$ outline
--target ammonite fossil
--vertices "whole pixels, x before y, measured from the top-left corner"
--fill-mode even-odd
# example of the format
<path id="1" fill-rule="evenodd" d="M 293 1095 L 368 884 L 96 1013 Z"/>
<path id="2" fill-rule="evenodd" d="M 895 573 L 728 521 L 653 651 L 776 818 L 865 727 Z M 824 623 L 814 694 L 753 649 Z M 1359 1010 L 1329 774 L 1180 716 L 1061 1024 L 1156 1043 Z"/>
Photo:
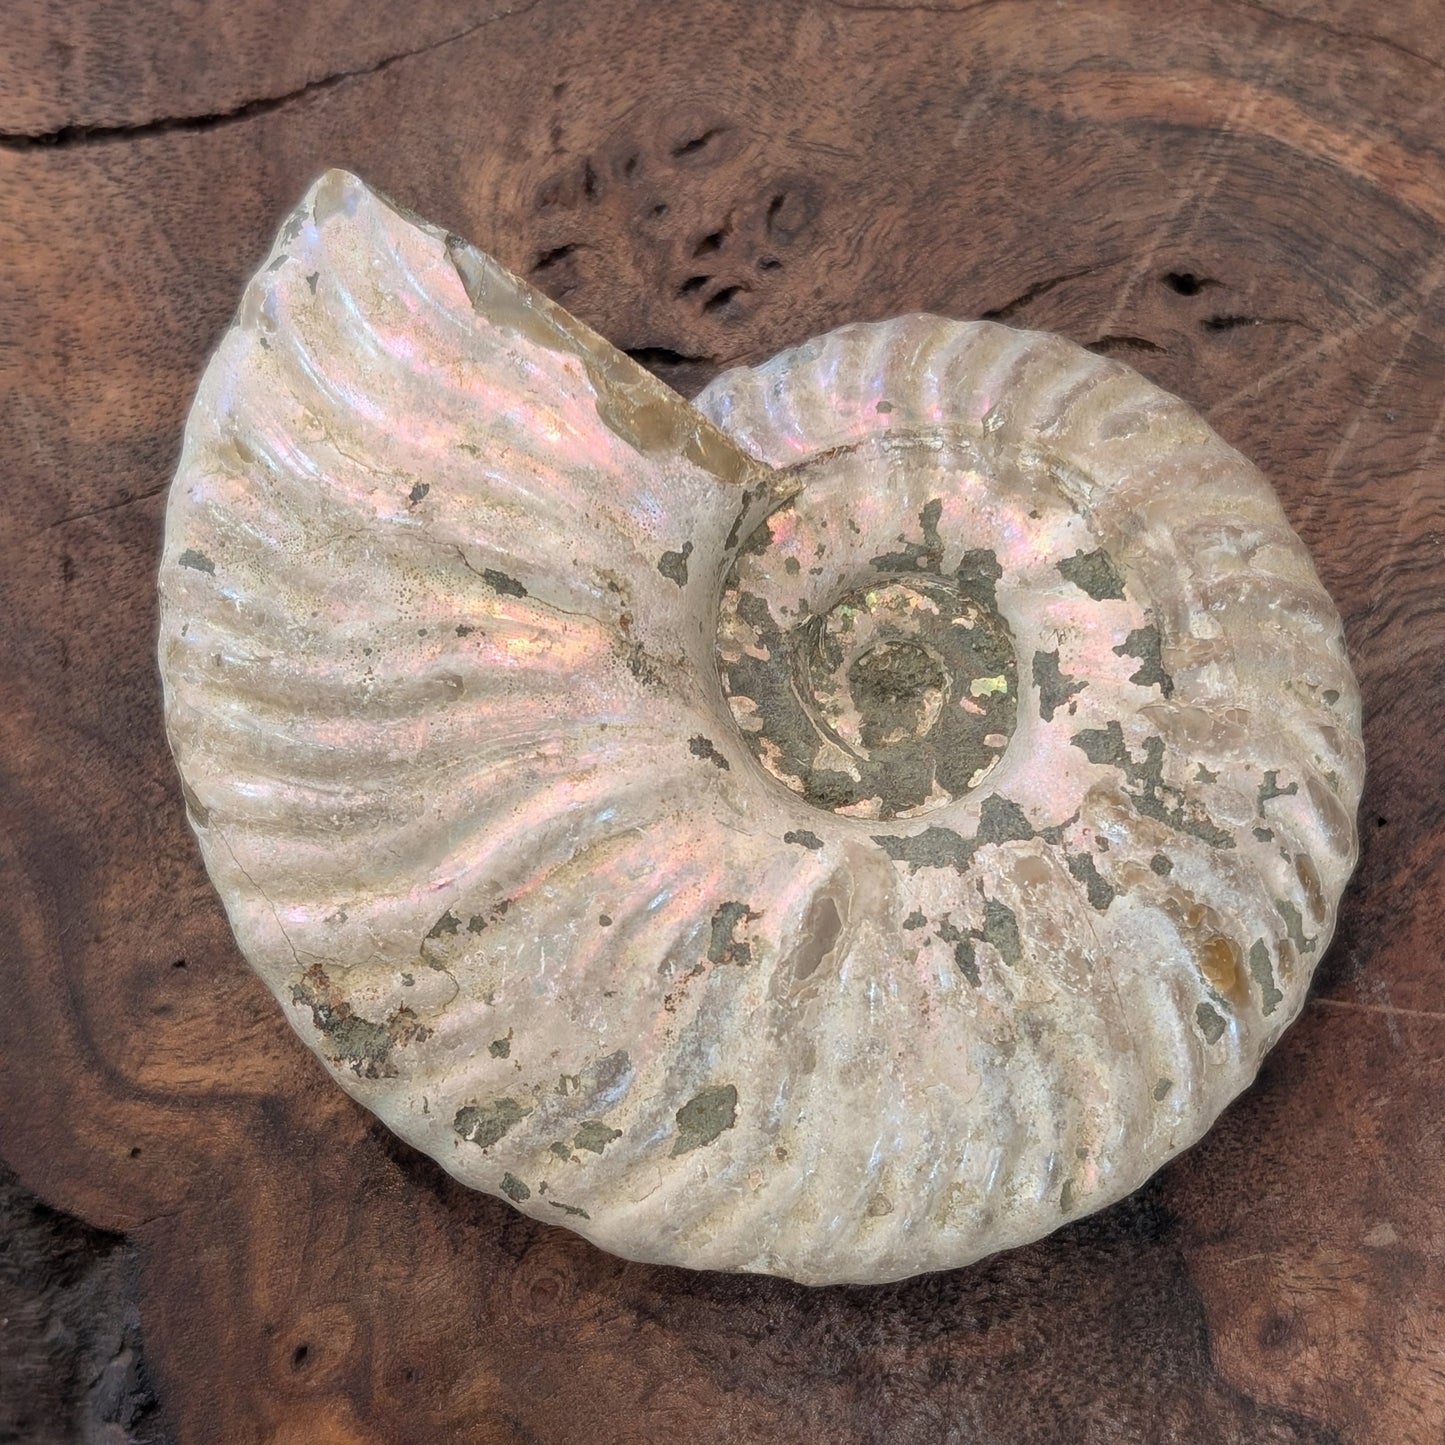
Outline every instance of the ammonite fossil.
<path id="1" fill-rule="evenodd" d="M 287 222 L 203 378 L 169 503 L 161 586 L 166 718 L 193 825 L 243 951 L 343 1087 L 460 1179 L 631 1259 L 779 1274 L 810 1283 L 886 1280 L 967 1262 L 1116 1201 L 1207 1128 L 1300 1007 L 1354 860 L 1362 758 L 1359 704 L 1336 613 L 1264 478 L 1184 405 L 1123 366 L 1048 335 L 922 316 L 848 327 L 716 380 L 691 405 L 478 251 L 331 171 Z"/>

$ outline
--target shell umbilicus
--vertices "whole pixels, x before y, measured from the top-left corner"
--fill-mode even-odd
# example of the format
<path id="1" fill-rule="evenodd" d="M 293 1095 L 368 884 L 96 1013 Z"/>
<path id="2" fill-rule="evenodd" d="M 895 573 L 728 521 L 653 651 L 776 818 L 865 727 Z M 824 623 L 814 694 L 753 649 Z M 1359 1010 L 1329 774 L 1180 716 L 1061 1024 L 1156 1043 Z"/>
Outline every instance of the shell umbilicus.
<path id="1" fill-rule="evenodd" d="M 343 1087 L 459 1178 L 629 1258 L 827 1281 L 881 1281 L 968 1262 L 1116 1201 L 1205 1131 L 1299 1009 L 1356 854 L 1360 708 L 1336 613 L 1264 478 L 1187 407 L 1125 367 L 1051 336 L 922 316 L 848 327 L 712 382 L 692 406 L 493 261 L 333 170 L 287 222 L 202 380 L 169 502 L 161 584 L 166 720 L 194 829 L 243 951 Z"/>

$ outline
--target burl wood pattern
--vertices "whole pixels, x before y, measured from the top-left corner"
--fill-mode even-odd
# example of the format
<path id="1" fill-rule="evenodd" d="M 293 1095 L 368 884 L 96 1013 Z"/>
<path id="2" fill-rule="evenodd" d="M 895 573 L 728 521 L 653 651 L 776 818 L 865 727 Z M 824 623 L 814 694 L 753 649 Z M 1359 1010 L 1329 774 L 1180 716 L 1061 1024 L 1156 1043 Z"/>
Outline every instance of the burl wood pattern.
<path id="1" fill-rule="evenodd" d="M 1438 721 L 1445 713 L 1445 29 L 1436 0 L 1352 0 L 891 3 L 348 3 L 10 3 L 0 51 L 0 455 L 5 465 L 0 662 L 0 1149 L 23 1189 L 5 1180 L 0 1258 L 0 1438 L 330 1442 L 1289 1442 L 1427 1445 L 1445 1438 L 1445 1001 L 1445 780 Z M 625 1265 L 452 1183 L 334 1089 L 241 961 L 199 863 L 162 733 L 153 645 L 161 513 L 193 384 L 278 222 L 316 172 L 334 163 L 478 242 L 682 389 L 840 323 L 922 309 L 1049 328 L 1130 363 L 1192 402 L 1271 476 L 1342 611 L 1368 711 L 1364 856 L 1307 1011 L 1217 1130 L 1131 1200 L 1038 1244 L 969 1269 L 878 1289 L 824 1289 Z"/>

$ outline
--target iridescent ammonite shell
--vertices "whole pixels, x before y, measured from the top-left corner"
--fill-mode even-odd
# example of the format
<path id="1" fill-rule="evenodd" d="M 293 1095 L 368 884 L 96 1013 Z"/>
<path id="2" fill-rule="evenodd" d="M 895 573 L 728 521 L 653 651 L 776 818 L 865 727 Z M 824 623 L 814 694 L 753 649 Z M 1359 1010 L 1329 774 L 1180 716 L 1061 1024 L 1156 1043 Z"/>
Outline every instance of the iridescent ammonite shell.
<path id="1" fill-rule="evenodd" d="M 1361 712 L 1336 613 L 1264 478 L 1185 406 L 1125 367 L 1050 336 L 920 315 L 846 328 L 714 381 L 692 406 L 484 255 L 331 171 L 288 220 L 202 381 L 169 505 L 161 584 L 166 717 L 194 828 L 243 951 L 342 1086 L 460 1179 L 630 1258 L 826 1282 L 887 1280 L 968 1262 L 1116 1201 L 1208 1128 L 1300 1007 L 1356 854 Z"/>

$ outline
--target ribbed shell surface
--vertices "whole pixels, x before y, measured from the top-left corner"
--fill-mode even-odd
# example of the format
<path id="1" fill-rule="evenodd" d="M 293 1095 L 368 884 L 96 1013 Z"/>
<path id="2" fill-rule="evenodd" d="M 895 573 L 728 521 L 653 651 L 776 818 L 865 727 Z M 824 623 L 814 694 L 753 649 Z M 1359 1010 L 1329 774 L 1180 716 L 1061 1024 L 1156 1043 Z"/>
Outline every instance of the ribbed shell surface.
<path id="1" fill-rule="evenodd" d="M 327 173 L 286 225 L 201 382 L 167 512 L 160 649 L 168 726 L 197 839 L 244 953 L 343 1087 L 460 1179 L 628 1258 L 829 1282 L 886 1280 L 965 1263 L 1118 1200 L 1208 1127 L 1299 1009 L 1353 863 L 1362 760 L 1358 699 L 1335 612 L 1266 481 L 1187 407 L 1128 369 L 1054 337 L 926 316 L 849 327 L 713 382 L 692 406 L 459 239 L 410 219 L 343 172 Z M 958 768 L 955 735 L 979 750 L 979 767 Z"/>

